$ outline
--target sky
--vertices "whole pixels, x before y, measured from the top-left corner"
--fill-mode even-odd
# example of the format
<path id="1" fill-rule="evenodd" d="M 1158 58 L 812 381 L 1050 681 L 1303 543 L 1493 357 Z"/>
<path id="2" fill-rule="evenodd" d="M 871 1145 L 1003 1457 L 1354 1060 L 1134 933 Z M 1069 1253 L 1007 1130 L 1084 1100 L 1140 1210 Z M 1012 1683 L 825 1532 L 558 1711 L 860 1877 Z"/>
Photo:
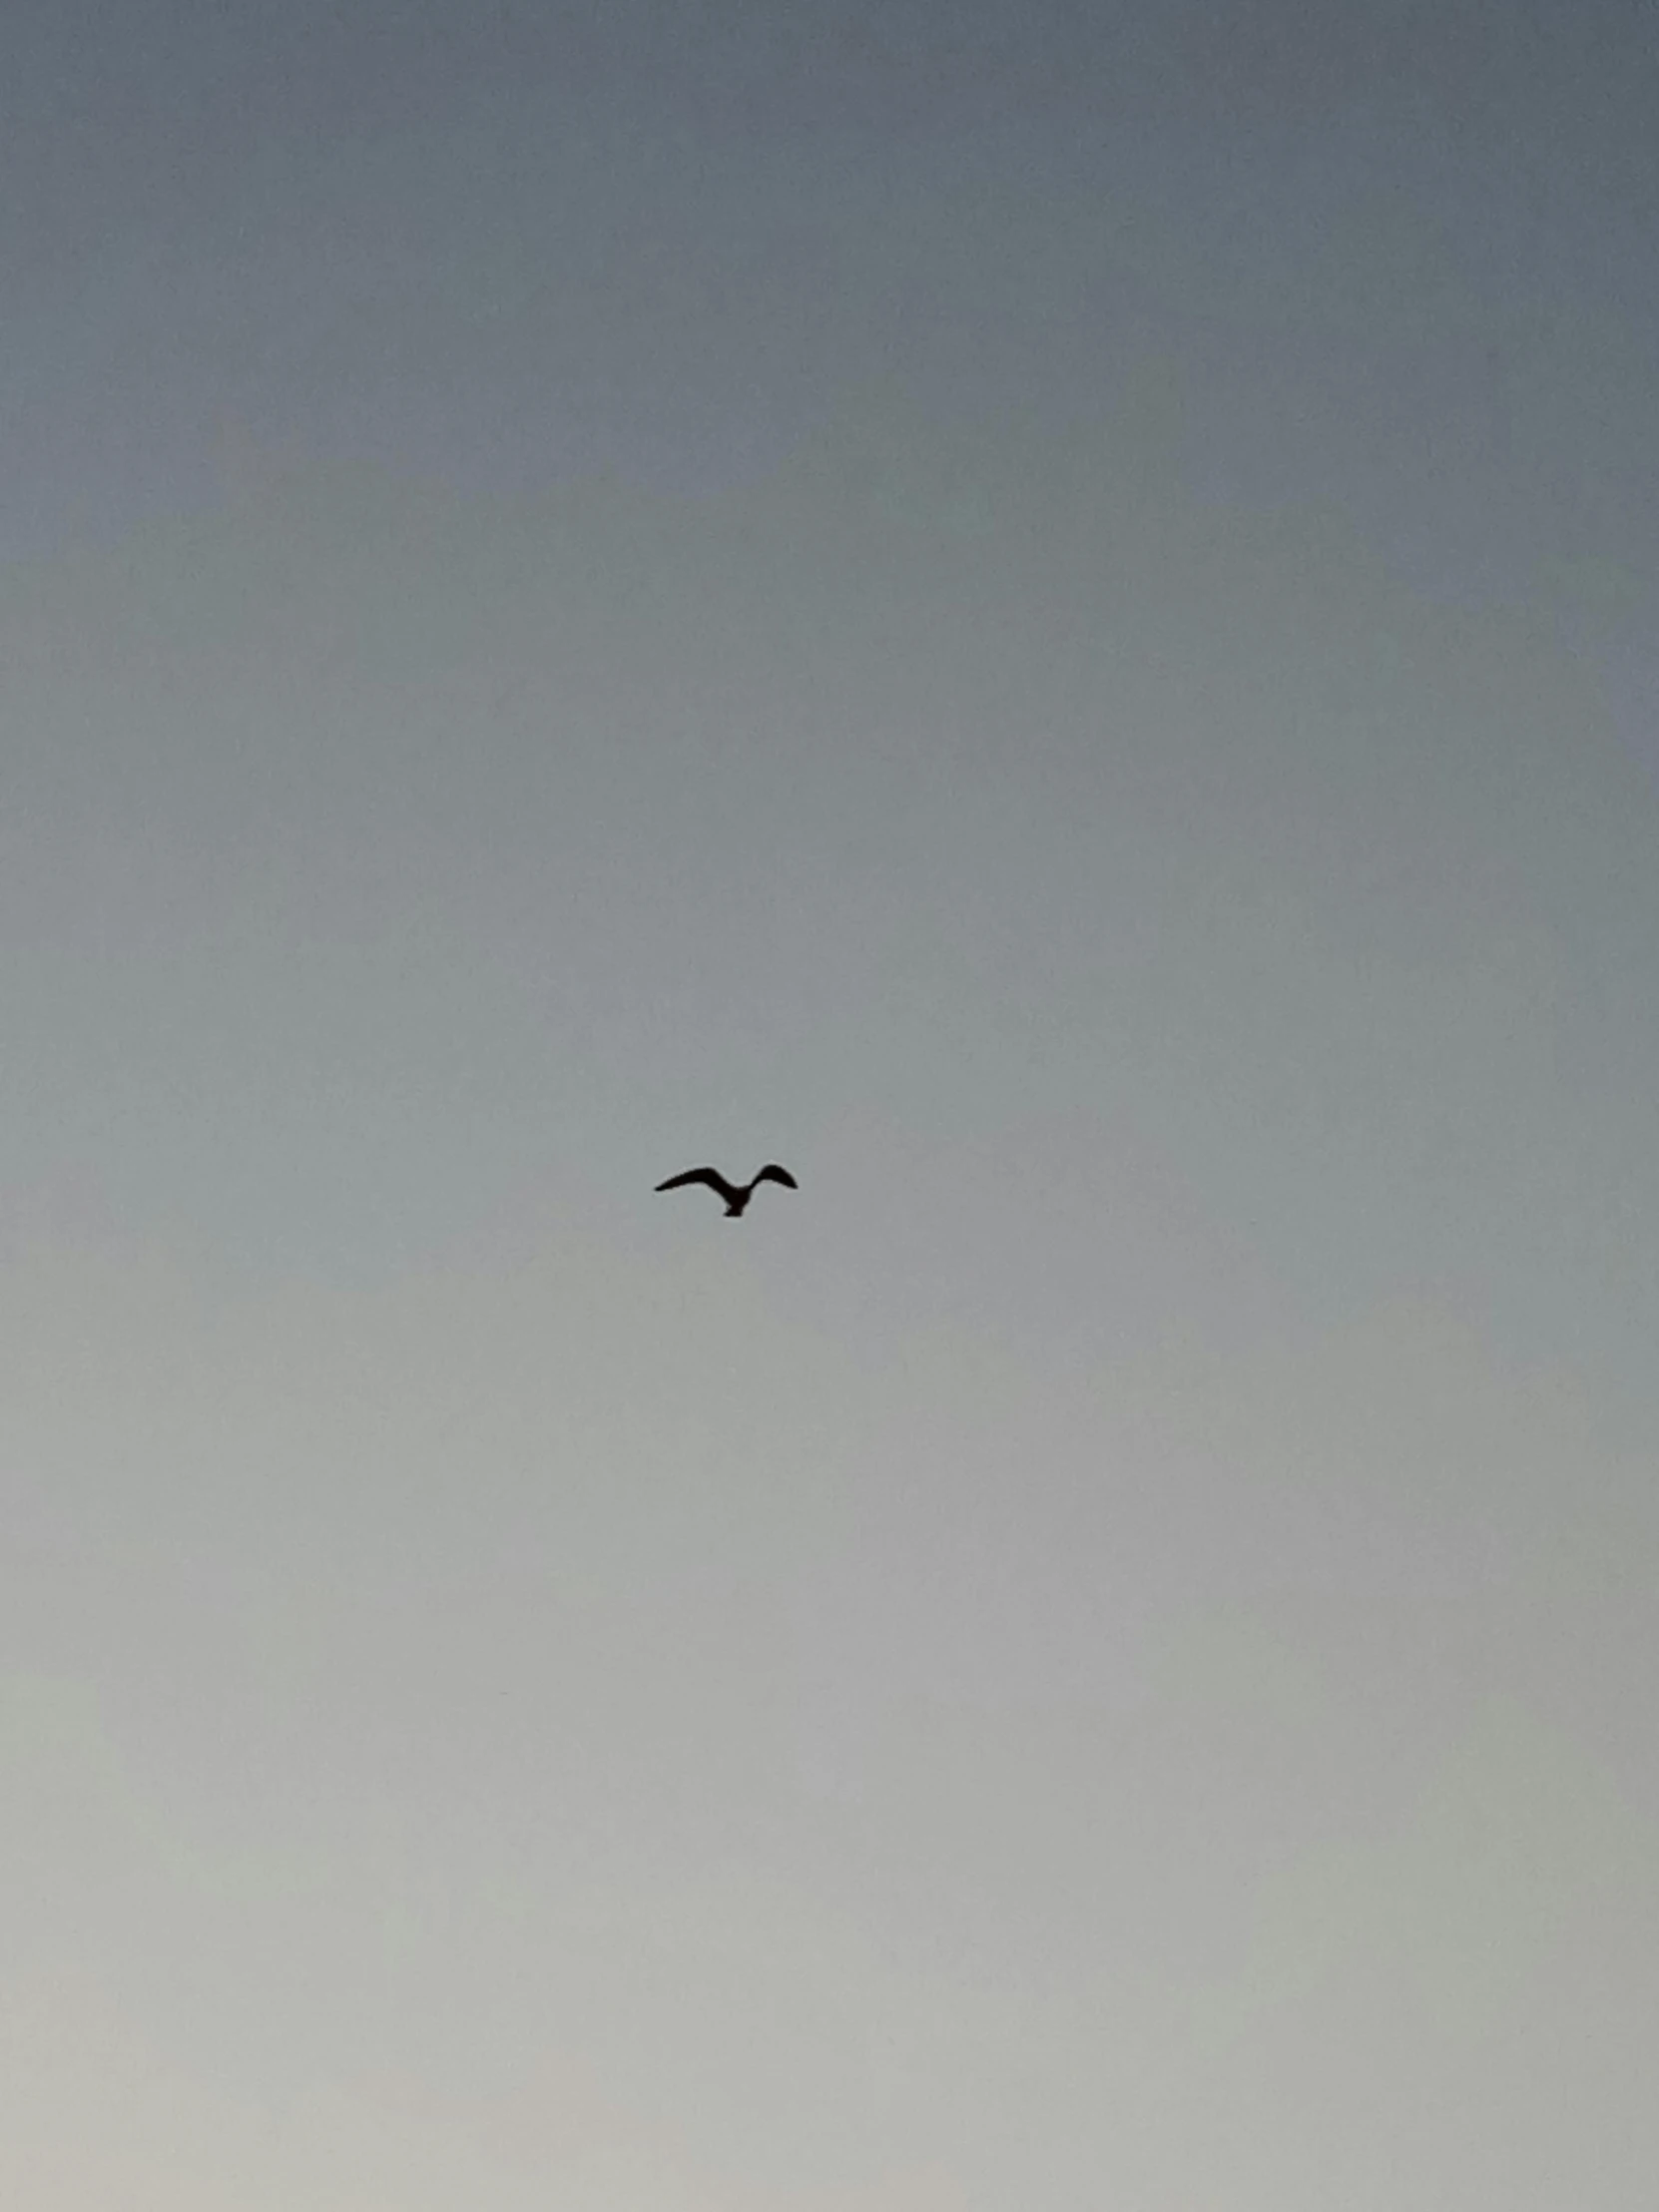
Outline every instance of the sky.
<path id="1" fill-rule="evenodd" d="M 12 0 L 0 121 L 0 2198 L 49 2212 L 1632 2212 L 1659 2172 L 1659 29 L 1639 5 L 824 0 L 823 5 Z M 793 1169 L 738 1222 L 667 1174 Z"/>

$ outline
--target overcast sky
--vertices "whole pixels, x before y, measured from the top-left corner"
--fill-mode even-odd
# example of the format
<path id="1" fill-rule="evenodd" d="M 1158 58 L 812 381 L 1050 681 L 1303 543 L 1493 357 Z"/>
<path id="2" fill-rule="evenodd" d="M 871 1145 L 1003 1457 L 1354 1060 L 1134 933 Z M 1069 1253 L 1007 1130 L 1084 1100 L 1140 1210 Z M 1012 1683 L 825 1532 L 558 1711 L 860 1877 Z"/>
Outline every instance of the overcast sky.
<path id="1" fill-rule="evenodd" d="M 0 102 L 0 2198 L 50 2212 L 1633 2212 L 1659 2167 L 1659 28 L 1643 5 L 825 0 L 825 4 L 11 0 Z M 668 1173 L 790 1165 L 740 1224 Z"/>

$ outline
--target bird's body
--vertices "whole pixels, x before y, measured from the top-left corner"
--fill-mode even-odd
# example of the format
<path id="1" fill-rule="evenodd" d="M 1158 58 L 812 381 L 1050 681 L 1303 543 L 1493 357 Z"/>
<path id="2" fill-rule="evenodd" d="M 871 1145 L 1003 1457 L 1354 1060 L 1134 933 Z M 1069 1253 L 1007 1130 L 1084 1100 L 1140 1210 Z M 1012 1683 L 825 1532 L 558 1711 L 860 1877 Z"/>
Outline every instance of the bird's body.
<path id="1" fill-rule="evenodd" d="M 774 1162 L 761 1168 L 749 1184 L 741 1186 L 734 1185 L 718 1171 L 710 1167 L 700 1167 L 672 1177 L 655 1187 L 659 1193 L 695 1184 L 707 1185 L 725 1201 L 728 1218 L 741 1218 L 761 1182 L 771 1181 L 793 1190 L 800 1188 L 794 1177 L 785 1169 Z"/>

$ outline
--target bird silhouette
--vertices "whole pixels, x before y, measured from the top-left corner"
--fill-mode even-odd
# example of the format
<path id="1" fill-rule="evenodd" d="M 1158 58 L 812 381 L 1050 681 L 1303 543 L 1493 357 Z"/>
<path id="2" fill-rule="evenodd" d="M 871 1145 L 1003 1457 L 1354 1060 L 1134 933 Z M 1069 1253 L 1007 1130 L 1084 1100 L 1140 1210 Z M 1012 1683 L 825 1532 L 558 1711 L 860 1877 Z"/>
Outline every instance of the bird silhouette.
<path id="1" fill-rule="evenodd" d="M 676 1175 L 655 1187 L 659 1193 L 695 1184 L 707 1185 L 725 1200 L 727 1217 L 741 1217 L 761 1182 L 772 1181 L 794 1190 L 799 1188 L 795 1178 L 783 1167 L 774 1163 L 763 1166 L 748 1185 L 735 1186 L 714 1168 L 701 1167 Z"/>

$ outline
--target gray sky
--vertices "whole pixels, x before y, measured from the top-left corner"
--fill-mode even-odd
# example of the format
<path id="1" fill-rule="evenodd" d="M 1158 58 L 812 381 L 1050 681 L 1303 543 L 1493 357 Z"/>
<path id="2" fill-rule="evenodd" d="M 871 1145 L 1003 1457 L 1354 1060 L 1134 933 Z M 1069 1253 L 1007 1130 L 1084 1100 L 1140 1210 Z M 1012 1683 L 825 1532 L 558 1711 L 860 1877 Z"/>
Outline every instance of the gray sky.
<path id="1" fill-rule="evenodd" d="M 1659 39 L 1638 6 L 1124 5 L 526 6 L 13 1 L 0 109 L 0 997 L 6 1037 L 0 1225 L 0 2197 L 54 2212 L 1631 2212 L 1659 2170 Z M 774 1158 L 801 1178 L 735 1223 L 664 1174 Z"/>

